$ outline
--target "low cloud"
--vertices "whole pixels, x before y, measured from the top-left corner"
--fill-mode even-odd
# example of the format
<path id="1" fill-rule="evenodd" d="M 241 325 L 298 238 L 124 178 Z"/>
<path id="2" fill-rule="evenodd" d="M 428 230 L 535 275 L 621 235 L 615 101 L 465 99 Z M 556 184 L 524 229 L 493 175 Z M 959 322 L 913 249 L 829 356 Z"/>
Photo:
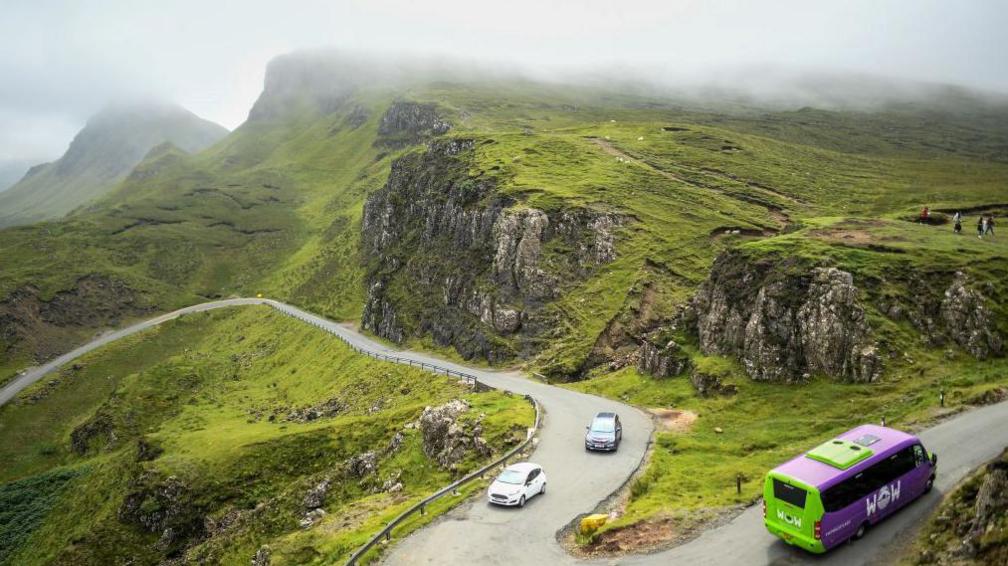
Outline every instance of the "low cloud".
<path id="1" fill-rule="evenodd" d="M 510 67 L 541 76 L 587 76 L 591 68 L 613 71 L 674 90 L 689 86 L 738 91 L 739 95 L 779 99 L 827 95 L 810 86 L 836 75 L 873 77 L 869 83 L 917 81 L 954 84 L 994 92 L 1008 92 L 1008 35 L 1002 30 L 1008 19 L 1008 4 L 999 0 L 902 2 L 891 0 L 852 0 L 825 2 L 786 0 L 769 3 L 701 0 L 604 2 L 594 1 L 519 0 L 490 5 L 458 0 L 419 3 L 397 0 L 379 2 L 316 0 L 282 4 L 263 0 L 207 2 L 190 0 L 146 5 L 119 0 L 92 5 L 69 0 L 7 1 L 0 24 L 0 78 L 0 156 L 56 158 L 88 116 L 112 100 L 149 97 L 176 102 L 231 129 L 243 121 L 261 88 L 266 64 L 274 56 L 295 50 L 327 46 L 392 56 L 404 54 L 464 58 L 486 68 Z M 775 73 L 799 78 L 777 81 Z"/>

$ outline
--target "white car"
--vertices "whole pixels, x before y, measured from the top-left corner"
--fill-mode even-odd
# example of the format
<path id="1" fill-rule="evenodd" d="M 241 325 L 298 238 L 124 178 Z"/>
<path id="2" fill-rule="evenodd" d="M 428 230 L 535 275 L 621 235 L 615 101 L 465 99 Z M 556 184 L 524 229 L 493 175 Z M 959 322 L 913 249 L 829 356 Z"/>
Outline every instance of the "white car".
<path id="1" fill-rule="evenodd" d="M 528 500 L 537 495 L 545 493 L 546 485 L 546 476 L 540 465 L 525 462 L 511 465 L 506 468 L 489 487 L 487 492 L 488 502 L 499 505 L 523 507 Z"/>

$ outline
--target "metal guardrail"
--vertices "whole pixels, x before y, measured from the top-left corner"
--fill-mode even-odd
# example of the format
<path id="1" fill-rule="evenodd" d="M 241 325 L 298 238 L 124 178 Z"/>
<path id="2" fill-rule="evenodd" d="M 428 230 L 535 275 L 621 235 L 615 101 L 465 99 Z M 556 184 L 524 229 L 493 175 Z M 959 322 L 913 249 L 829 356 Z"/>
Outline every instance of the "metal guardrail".
<path id="1" fill-rule="evenodd" d="M 356 566 L 359 559 L 383 540 L 390 541 L 392 530 L 411 516 L 417 513 L 424 514 L 427 505 L 439 498 L 474 480 L 484 478 L 487 472 L 506 463 L 508 459 L 520 453 L 531 444 L 539 427 L 541 415 L 539 405 L 533 397 L 526 395 L 525 397 L 533 406 L 535 410 L 535 423 L 528 431 L 527 438 L 521 443 L 496 460 L 448 485 L 409 508 L 391 521 L 378 533 L 351 555 L 347 562 L 347 566 Z"/>
<path id="2" fill-rule="evenodd" d="M 532 443 L 541 423 L 541 411 L 538 402 L 528 394 L 523 397 L 531 403 L 535 411 L 535 419 L 532 427 L 528 429 L 526 439 L 499 458 L 477 470 L 446 486 L 407 509 L 391 521 L 381 530 L 351 555 L 347 562 L 347 566 L 355 566 L 364 555 L 383 540 L 390 541 L 392 531 L 411 516 L 418 513 L 423 515 L 428 504 L 472 481 L 484 478 L 487 472 L 506 463 L 509 459 L 525 450 Z M 351 342 L 348 338 L 337 332 L 335 327 L 328 327 L 306 313 L 302 314 L 274 304 L 272 306 L 281 312 L 313 325 L 337 337 L 355 351 L 375 359 L 408 365 L 447 376 L 457 376 L 463 379 L 476 391 L 496 388 L 480 382 L 477 376 L 442 366 L 408 358 L 372 351 Z"/>

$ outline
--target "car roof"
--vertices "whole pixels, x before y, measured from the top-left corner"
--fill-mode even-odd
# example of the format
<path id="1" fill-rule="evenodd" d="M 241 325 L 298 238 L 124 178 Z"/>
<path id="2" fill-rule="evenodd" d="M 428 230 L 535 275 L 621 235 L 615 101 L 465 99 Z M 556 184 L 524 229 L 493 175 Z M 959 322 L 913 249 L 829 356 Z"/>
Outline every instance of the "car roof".
<path id="1" fill-rule="evenodd" d="M 520 472 L 529 472 L 535 469 L 542 467 L 536 464 L 529 462 L 522 462 L 520 463 L 512 464 L 507 467 L 508 470 L 512 470 Z"/>
<path id="2" fill-rule="evenodd" d="M 595 417 L 595 419 L 613 419 L 616 417 L 616 413 L 610 412 L 599 412 Z"/>

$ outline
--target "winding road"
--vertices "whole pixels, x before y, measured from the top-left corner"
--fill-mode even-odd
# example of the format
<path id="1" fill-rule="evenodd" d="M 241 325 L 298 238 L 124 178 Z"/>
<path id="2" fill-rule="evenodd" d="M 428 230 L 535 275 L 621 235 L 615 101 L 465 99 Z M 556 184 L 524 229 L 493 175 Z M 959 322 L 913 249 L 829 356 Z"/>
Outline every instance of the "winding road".
<path id="1" fill-rule="evenodd" d="M 618 402 L 533 381 L 516 372 L 501 372 L 464 366 L 417 352 L 394 350 L 345 326 L 280 302 L 261 298 L 245 298 L 216 301 L 187 307 L 106 334 L 39 367 L 25 371 L 0 391 L 0 406 L 51 371 L 103 345 L 189 313 L 236 306 L 263 304 L 337 335 L 357 347 L 375 353 L 393 354 L 404 360 L 429 363 L 476 375 L 481 381 L 498 388 L 534 396 L 546 413 L 531 460 L 544 466 L 549 480 L 547 494 L 532 500 L 524 509 L 490 507 L 481 496 L 461 505 L 430 525 L 394 544 L 385 557 L 386 564 L 531 565 L 562 564 L 749 564 L 878 564 L 892 560 L 896 545 L 902 544 L 949 488 L 973 468 L 997 455 L 1008 442 L 1008 402 L 963 413 L 920 433 L 926 446 L 940 455 L 937 489 L 885 521 L 859 542 L 843 546 L 822 557 L 813 556 L 787 546 L 764 530 L 758 505 L 749 509 L 729 523 L 705 533 L 688 543 L 660 553 L 589 561 L 579 560 L 569 555 L 557 543 L 555 533 L 577 515 L 591 510 L 603 499 L 621 487 L 640 462 L 646 450 L 653 427 L 651 419 L 640 410 Z M 612 454 L 587 453 L 583 448 L 583 428 L 598 411 L 618 411 L 624 423 L 624 439 L 619 451 Z"/>

